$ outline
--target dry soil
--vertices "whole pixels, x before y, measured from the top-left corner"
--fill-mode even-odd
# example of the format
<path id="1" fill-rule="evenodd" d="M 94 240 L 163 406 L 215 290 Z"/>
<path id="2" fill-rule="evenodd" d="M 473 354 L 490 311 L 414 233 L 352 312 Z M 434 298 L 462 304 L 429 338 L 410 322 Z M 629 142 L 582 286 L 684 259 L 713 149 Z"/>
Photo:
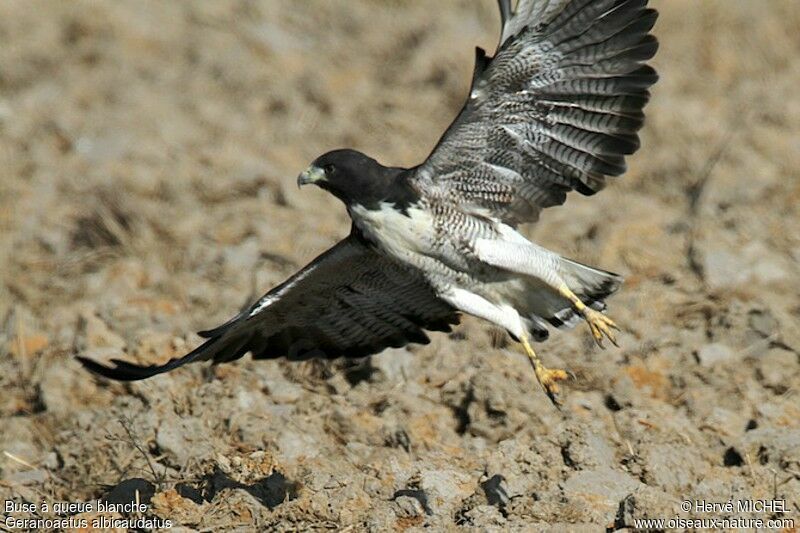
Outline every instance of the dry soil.
<path id="1" fill-rule="evenodd" d="M 681 512 L 682 500 L 785 499 L 786 517 L 800 523 L 800 97 L 800 4 L 795 0 L 660 0 L 658 72 L 640 152 L 631 159 L 629 172 L 594 198 L 573 197 L 525 230 L 532 239 L 564 254 L 626 275 L 626 285 L 610 302 L 610 313 L 623 327 L 620 349 L 598 350 L 585 327 L 554 336 L 539 349 L 547 363 L 572 371 L 560 412 L 543 396 L 517 347 L 484 323 L 469 319 L 451 335 L 436 334 L 429 346 L 387 351 L 366 361 L 298 364 L 243 361 L 210 369 L 199 365 L 130 385 L 95 379 L 74 362 L 74 354 L 156 363 L 183 353 L 200 341 L 192 332 L 218 324 L 348 233 L 343 206 L 320 190 L 296 190 L 295 177 L 314 157 L 334 147 L 354 146 L 392 165 L 413 165 L 425 157 L 466 96 L 475 44 L 492 50 L 499 24 L 494 1 L 291 0 L 198 2 L 9 0 L 0 3 L 0 499 L 18 502 L 129 500 L 137 489 L 150 517 L 168 518 L 188 530 L 344 528 L 382 530 L 455 529 L 598 529 L 631 527 L 635 518 L 718 517 L 726 513 Z M 738 513 L 768 519 L 772 513 Z"/>

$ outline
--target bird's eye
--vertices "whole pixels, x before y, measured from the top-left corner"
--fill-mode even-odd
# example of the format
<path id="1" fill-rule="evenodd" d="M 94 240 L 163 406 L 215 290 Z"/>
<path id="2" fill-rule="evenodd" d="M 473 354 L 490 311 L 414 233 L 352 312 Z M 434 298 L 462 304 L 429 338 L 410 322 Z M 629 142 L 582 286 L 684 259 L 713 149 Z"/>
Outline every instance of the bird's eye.
<path id="1" fill-rule="evenodd" d="M 330 164 L 323 166 L 323 168 L 324 172 L 329 175 L 333 173 L 335 169 L 334 165 Z"/>

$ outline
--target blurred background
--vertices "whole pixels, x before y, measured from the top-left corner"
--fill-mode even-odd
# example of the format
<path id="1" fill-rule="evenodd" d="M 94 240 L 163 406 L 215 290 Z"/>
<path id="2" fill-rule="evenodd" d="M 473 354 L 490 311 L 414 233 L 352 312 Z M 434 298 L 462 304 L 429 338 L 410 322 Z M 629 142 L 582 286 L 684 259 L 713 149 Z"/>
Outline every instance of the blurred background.
<path id="1" fill-rule="evenodd" d="M 459 109 L 468 90 L 475 45 L 494 50 L 500 23 L 495 1 L 282 0 L 199 2 L 14 0 L 0 3 L 0 417 L 0 499 L 78 501 L 110 494 L 128 500 L 136 487 L 153 514 L 190 528 L 234 529 L 242 525 L 389 529 L 465 526 L 509 528 L 533 524 L 558 530 L 566 523 L 625 528 L 637 517 L 674 517 L 681 499 L 785 498 L 789 517 L 800 523 L 800 292 L 797 286 L 800 257 L 800 4 L 795 0 L 676 0 L 651 2 L 662 14 L 654 30 L 662 45 L 654 63 L 662 78 L 654 89 L 640 152 L 630 159 L 629 172 L 594 198 L 572 197 L 525 231 L 539 243 L 570 257 L 626 275 L 627 284 L 610 302 L 610 313 L 623 328 L 622 349 L 595 349 L 586 328 L 555 336 L 538 349 L 547 363 L 573 371 L 562 411 L 554 409 L 537 387 L 524 356 L 488 325 L 469 319 L 449 337 L 438 333 L 430 346 L 388 351 L 367 361 L 294 364 L 244 361 L 211 369 L 197 366 L 128 386 L 94 379 L 72 359 L 75 354 L 155 363 L 185 353 L 200 340 L 191 332 L 217 325 L 349 232 L 344 207 L 320 190 L 296 190 L 295 177 L 317 155 L 337 147 L 354 147 L 389 165 L 411 166 L 423 160 Z"/>

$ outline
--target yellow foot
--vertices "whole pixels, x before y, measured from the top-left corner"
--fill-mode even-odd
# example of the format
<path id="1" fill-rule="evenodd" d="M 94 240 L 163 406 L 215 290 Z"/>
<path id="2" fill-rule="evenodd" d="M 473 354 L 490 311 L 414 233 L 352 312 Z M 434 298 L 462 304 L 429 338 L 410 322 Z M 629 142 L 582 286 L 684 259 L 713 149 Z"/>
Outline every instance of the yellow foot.
<path id="1" fill-rule="evenodd" d="M 589 325 L 592 334 L 599 347 L 603 348 L 603 340 L 606 336 L 615 346 L 619 346 L 612 330 L 620 330 L 613 320 L 602 313 L 588 307 L 570 290 L 565 283 L 558 289 L 560 294 L 571 302 L 574 308 L 582 315 Z"/>
<path id="2" fill-rule="evenodd" d="M 603 347 L 603 340 L 606 336 L 615 346 L 619 346 L 612 330 L 620 330 L 614 321 L 602 313 L 587 307 L 581 311 L 589 326 L 592 334 L 598 346 Z"/>
<path id="3" fill-rule="evenodd" d="M 561 369 L 549 369 L 540 365 L 538 369 L 534 369 L 537 379 L 553 403 L 560 406 L 561 402 L 558 395 L 559 391 L 558 381 L 562 381 L 568 378 L 567 372 Z"/>
<path id="4" fill-rule="evenodd" d="M 532 348 L 527 338 L 523 336 L 521 340 L 533 368 L 536 378 L 552 402 L 557 406 L 562 405 L 558 396 L 559 390 L 558 381 L 562 381 L 567 379 L 568 375 L 566 371 L 559 369 L 549 369 L 543 366 L 542 362 Z"/>

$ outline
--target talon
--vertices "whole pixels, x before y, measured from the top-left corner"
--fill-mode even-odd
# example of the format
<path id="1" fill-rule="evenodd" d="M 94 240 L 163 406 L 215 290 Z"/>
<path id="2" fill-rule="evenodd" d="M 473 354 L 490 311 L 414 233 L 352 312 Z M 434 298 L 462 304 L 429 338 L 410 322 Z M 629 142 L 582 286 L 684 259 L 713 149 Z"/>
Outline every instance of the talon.
<path id="1" fill-rule="evenodd" d="M 569 288 L 566 284 L 562 284 L 558 289 L 559 293 L 573 304 L 574 309 L 582 315 L 589 325 L 591 333 L 597 344 L 604 349 L 603 338 L 607 337 L 615 346 L 619 347 L 615 336 L 611 330 L 621 331 L 614 321 L 605 315 L 585 305 Z"/>
<path id="2" fill-rule="evenodd" d="M 559 396 L 558 398 L 559 388 L 557 382 L 560 381 L 567 380 L 569 376 L 566 371 L 559 369 L 550 369 L 540 366 L 538 372 L 535 371 L 537 378 L 552 402 L 557 405 L 562 405 Z"/>
<path id="3" fill-rule="evenodd" d="M 523 337 L 521 340 L 533 368 L 537 380 L 545 391 L 551 402 L 558 407 L 562 404 L 558 396 L 559 390 L 557 382 L 568 379 L 569 375 L 566 371 L 559 369 L 549 369 L 545 367 L 530 345 L 527 339 Z"/>
<path id="4" fill-rule="evenodd" d="M 615 346 L 620 347 L 612 330 L 620 331 L 620 328 L 616 325 L 614 321 L 605 315 L 599 312 L 589 308 L 585 308 L 582 312 L 585 319 L 589 325 L 590 329 L 595 340 L 598 345 L 603 348 L 603 341 L 604 337 L 608 338 Z"/>

